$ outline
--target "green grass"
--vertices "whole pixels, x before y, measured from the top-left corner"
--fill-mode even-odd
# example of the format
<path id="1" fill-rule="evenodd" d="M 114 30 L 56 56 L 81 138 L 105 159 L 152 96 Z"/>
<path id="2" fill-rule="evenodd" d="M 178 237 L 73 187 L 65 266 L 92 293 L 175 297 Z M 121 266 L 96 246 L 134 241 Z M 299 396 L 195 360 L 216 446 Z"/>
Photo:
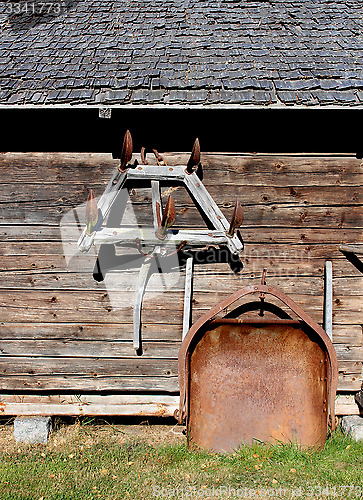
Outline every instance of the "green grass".
<path id="1" fill-rule="evenodd" d="M 46 446 L 10 447 L 0 453 L 0 500 L 77 500 L 98 499 L 121 500 L 125 499 L 146 500 L 157 498 L 202 498 L 211 500 L 217 498 L 283 498 L 346 499 L 363 498 L 363 443 L 353 442 L 338 430 L 328 440 L 323 450 L 300 450 L 294 445 L 269 445 L 259 444 L 241 447 L 235 454 L 222 455 L 196 450 L 188 451 L 185 443 L 169 444 L 164 440 L 159 444 L 150 444 L 144 439 L 127 437 L 120 426 L 112 426 L 94 443 L 91 438 L 100 432 L 100 426 L 92 425 L 77 426 L 72 438 L 58 445 L 54 440 Z"/>

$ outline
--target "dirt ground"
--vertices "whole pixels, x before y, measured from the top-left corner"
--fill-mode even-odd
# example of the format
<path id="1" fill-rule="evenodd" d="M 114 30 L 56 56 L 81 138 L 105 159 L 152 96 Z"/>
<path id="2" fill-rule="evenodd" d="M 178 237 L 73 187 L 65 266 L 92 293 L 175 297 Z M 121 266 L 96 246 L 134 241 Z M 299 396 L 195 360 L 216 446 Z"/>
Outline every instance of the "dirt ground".
<path id="1" fill-rule="evenodd" d="M 163 419 L 159 422 L 141 421 L 122 423 L 116 421 L 99 419 L 100 420 L 87 419 L 83 421 L 78 419 L 69 419 L 67 420 L 56 417 L 53 420 L 53 429 L 51 433 L 46 447 L 50 449 L 55 448 L 59 450 L 82 442 L 82 445 L 89 447 L 98 443 L 104 443 L 110 440 L 121 444 L 134 438 L 141 439 L 151 445 L 159 445 L 164 443 L 173 444 L 186 442 L 183 426 L 176 425 L 174 420 L 170 420 Z M 6 421 L 0 422 L 0 450 L 5 453 L 12 453 L 18 451 L 20 445 L 15 442 L 13 431 L 13 419 Z"/>

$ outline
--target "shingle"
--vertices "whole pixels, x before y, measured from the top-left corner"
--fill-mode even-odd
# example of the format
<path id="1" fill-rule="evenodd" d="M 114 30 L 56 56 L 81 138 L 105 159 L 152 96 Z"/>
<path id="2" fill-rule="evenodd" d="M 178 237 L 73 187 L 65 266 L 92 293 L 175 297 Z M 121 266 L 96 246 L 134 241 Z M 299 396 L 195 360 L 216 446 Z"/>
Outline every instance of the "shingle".
<path id="1" fill-rule="evenodd" d="M 185 90 L 171 90 L 170 92 L 166 94 L 164 98 L 164 102 L 169 103 L 176 103 L 185 102 L 187 99 L 187 91 Z"/>
<path id="2" fill-rule="evenodd" d="M 159 102 L 163 100 L 165 91 L 160 90 L 150 91 L 152 90 L 148 90 L 144 89 L 146 90 L 135 90 L 132 92 L 131 99 L 132 102 L 141 103 L 146 103 Z"/>
<path id="3" fill-rule="evenodd" d="M 202 103 L 207 101 L 208 97 L 208 91 L 204 90 L 191 90 L 187 92 L 187 102 L 190 103 Z"/>
<path id="4" fill-rule="evenodd" d="M 252 90 L 230 91 L 225 91 L 223 89 L 220 93 L 221 98 L 221 102 L 228 103 L 253 103 L 254 101 L 254 93 Z"/>
<path id="5" fill-rule="evenodd" d="M 130 95 L 130 91 L 128 90 L 110 90 L 105 93 L 104 100 L 106 102 L 123 102 L 129 99 Z"/>

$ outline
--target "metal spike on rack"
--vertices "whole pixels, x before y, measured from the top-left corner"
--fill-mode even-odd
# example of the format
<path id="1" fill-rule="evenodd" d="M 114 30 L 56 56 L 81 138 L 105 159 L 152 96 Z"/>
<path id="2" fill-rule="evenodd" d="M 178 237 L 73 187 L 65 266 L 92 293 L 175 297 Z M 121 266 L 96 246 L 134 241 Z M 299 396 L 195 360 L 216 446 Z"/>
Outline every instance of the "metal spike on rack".
<path id="1" fill-rule="evenodd" d="M 233 255 L 239 256 L 243 249 L 243 242 L 238 230 L 243 220 L 243 210 L 237 199 L 231 221 L 229 223 L 201 181 L 202 171 L 199 140 L 196 139 L 187 165 L 168 166 L 157 150 L 153 150 L 158 165 L 150 165 L 146 159 L 145 147 L 141 149 L 140 158 L 141 164 L 136 160 L 134 164 L 130 164 L 133 154 L 133 141 L 128 129 L 124 136 L 119 165 L 114 172 L 97 204 L 93 191 L 90 191 L 86 207 L 86 225 L 78 241 L 78 247 L 81 252 L 88 252 L 93 244 L 123 244 L 137 247 L 145 258 L 140 270 L 136 288 L 133 319 L 133 344 L 136 351 L 140 354 L 141 346 L 141 315 L 143 296 L 153 268 L 153 261 L 172 254 L 165 250 L 174 246 L 178 250 L 185 245 L 194 248 L 201 248 L 211 245 L 225 245 Z M 152 191 L 153 228 L 142 228 L 102 227 L 121 189 L 126 186 L 128 180 L 134 184 L 140 182 L 143 187 L 149 183 Z M 201 214 L 213 229 L 201 230 L 179 229 L 171 229 L 176 219 L 175 199 L 170 194 L 164 210 L 162 206 L 160 184 L 172 186 L 184 186 Z M 191 316 L 192 262 L 188 259 L 187 264 L 183 326 L 183 335 L 189 329 Z M 152 251 L 144 255 L 141 250 L 142 246 L 152 247 Z"/>

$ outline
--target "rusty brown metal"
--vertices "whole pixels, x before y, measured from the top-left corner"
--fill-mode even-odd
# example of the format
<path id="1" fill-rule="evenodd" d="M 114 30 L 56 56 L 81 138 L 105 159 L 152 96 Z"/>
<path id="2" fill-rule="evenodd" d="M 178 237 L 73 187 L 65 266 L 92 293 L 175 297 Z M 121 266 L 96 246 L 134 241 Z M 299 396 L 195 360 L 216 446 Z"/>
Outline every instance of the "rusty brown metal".
<path id="1" fill-rule="evenodd" d="M 152 150 L 154 154 L 157 161 L 157 163 L 160 167 L 160 165 L 164 165 L 166 166 L 167 164 L 164 159 L 158 152 L 156 149 L 154 149 Z"/>
<path id="2" fill-rule="evenodd" d="M 146 152 L 145 147 L 142 147 L 141 150 L 140 154 L 142 163 L 144 165 L 148 165 L 148 161 L 146 159 Z"/>
<path id="3" fill-rule="evenodd" d="M 228 232 L 228 236 L 232 237 L 237 229 L 242 225 L 243 219 L 243 210 L 238 200 L 236 200 L 233 214 Z"/>
<path id="4" fill-rule="evenodd" d="M 186 171 L 189 175 L 190 174 L 194 171 L 194 167 L 199 165 L 200 161 L 200 145 L 198 137 L 197 139 L 196 137 L 190 157 L 187 164 Z"/>
<path id="5" fill-rule="evenodd" d="M 264 292 L 261 292 L 259 297 L 261 302 L 259 316 L 263 317 L 264 315 L 264 306 L 265 296 Z M 263 268 L 263 270 L 261 280 L 261 285 L 266 285 L 266 280 L 267 268 Z"/>
<path id="6" fill-rule="evenodd" d="M 329 416 L 334 430 L 335 424 L 335 398 L 338 375 L 337 360 L 334 348 L 326 332 L 295 303 L 280 290 L 266 285 L 251 285 L 241 289 L 210 310 L 192 326 L 182 343 L 179 356 L 180 405 L 178 415 L 179 422 L 186 420 L 189 442 L 217 451 L 231 451 L 243 443 L 251 443 L 254 439 L 272 442 L 295 442 L 303 446 L 321 446 L 325 443 Z M 278 298 L 298 316 L 299 320 L 257 319 L 253 321 L 228 318 L 214 319 L 217 315 L 245 295 L 263 293 Z"/>
<path id="7" fill-rule="evenodd" d="M 123 172 L 127 169 L 127 165 L 130 160 L 131 162 L 133 150 L 133 143 L 130 131 L 128 130 L 127 130 L 124 137 L 121 153 L 119 171 Z"/>
<path id="8" fill-rule="evenodd" d="M 155 234 L 160 240 L 164 240 L 166 238 L 167 230 L 170 227 L 174 224 L 176 217 L 175 203 L 172 195 L 169 195 L 168 199 L 163 215 L 161 222 Z"/>
<path id="9" fill-rule="evenodd" d="M 88 199 L 87 200 L 85 213 L 85 217 L 87 230 L 87 234 L 91 235 L 93 231 L 97 224 L 98 220 L 98 209 L 96 199 L 94 193 L 92 189 L 89 189 Z"/>

